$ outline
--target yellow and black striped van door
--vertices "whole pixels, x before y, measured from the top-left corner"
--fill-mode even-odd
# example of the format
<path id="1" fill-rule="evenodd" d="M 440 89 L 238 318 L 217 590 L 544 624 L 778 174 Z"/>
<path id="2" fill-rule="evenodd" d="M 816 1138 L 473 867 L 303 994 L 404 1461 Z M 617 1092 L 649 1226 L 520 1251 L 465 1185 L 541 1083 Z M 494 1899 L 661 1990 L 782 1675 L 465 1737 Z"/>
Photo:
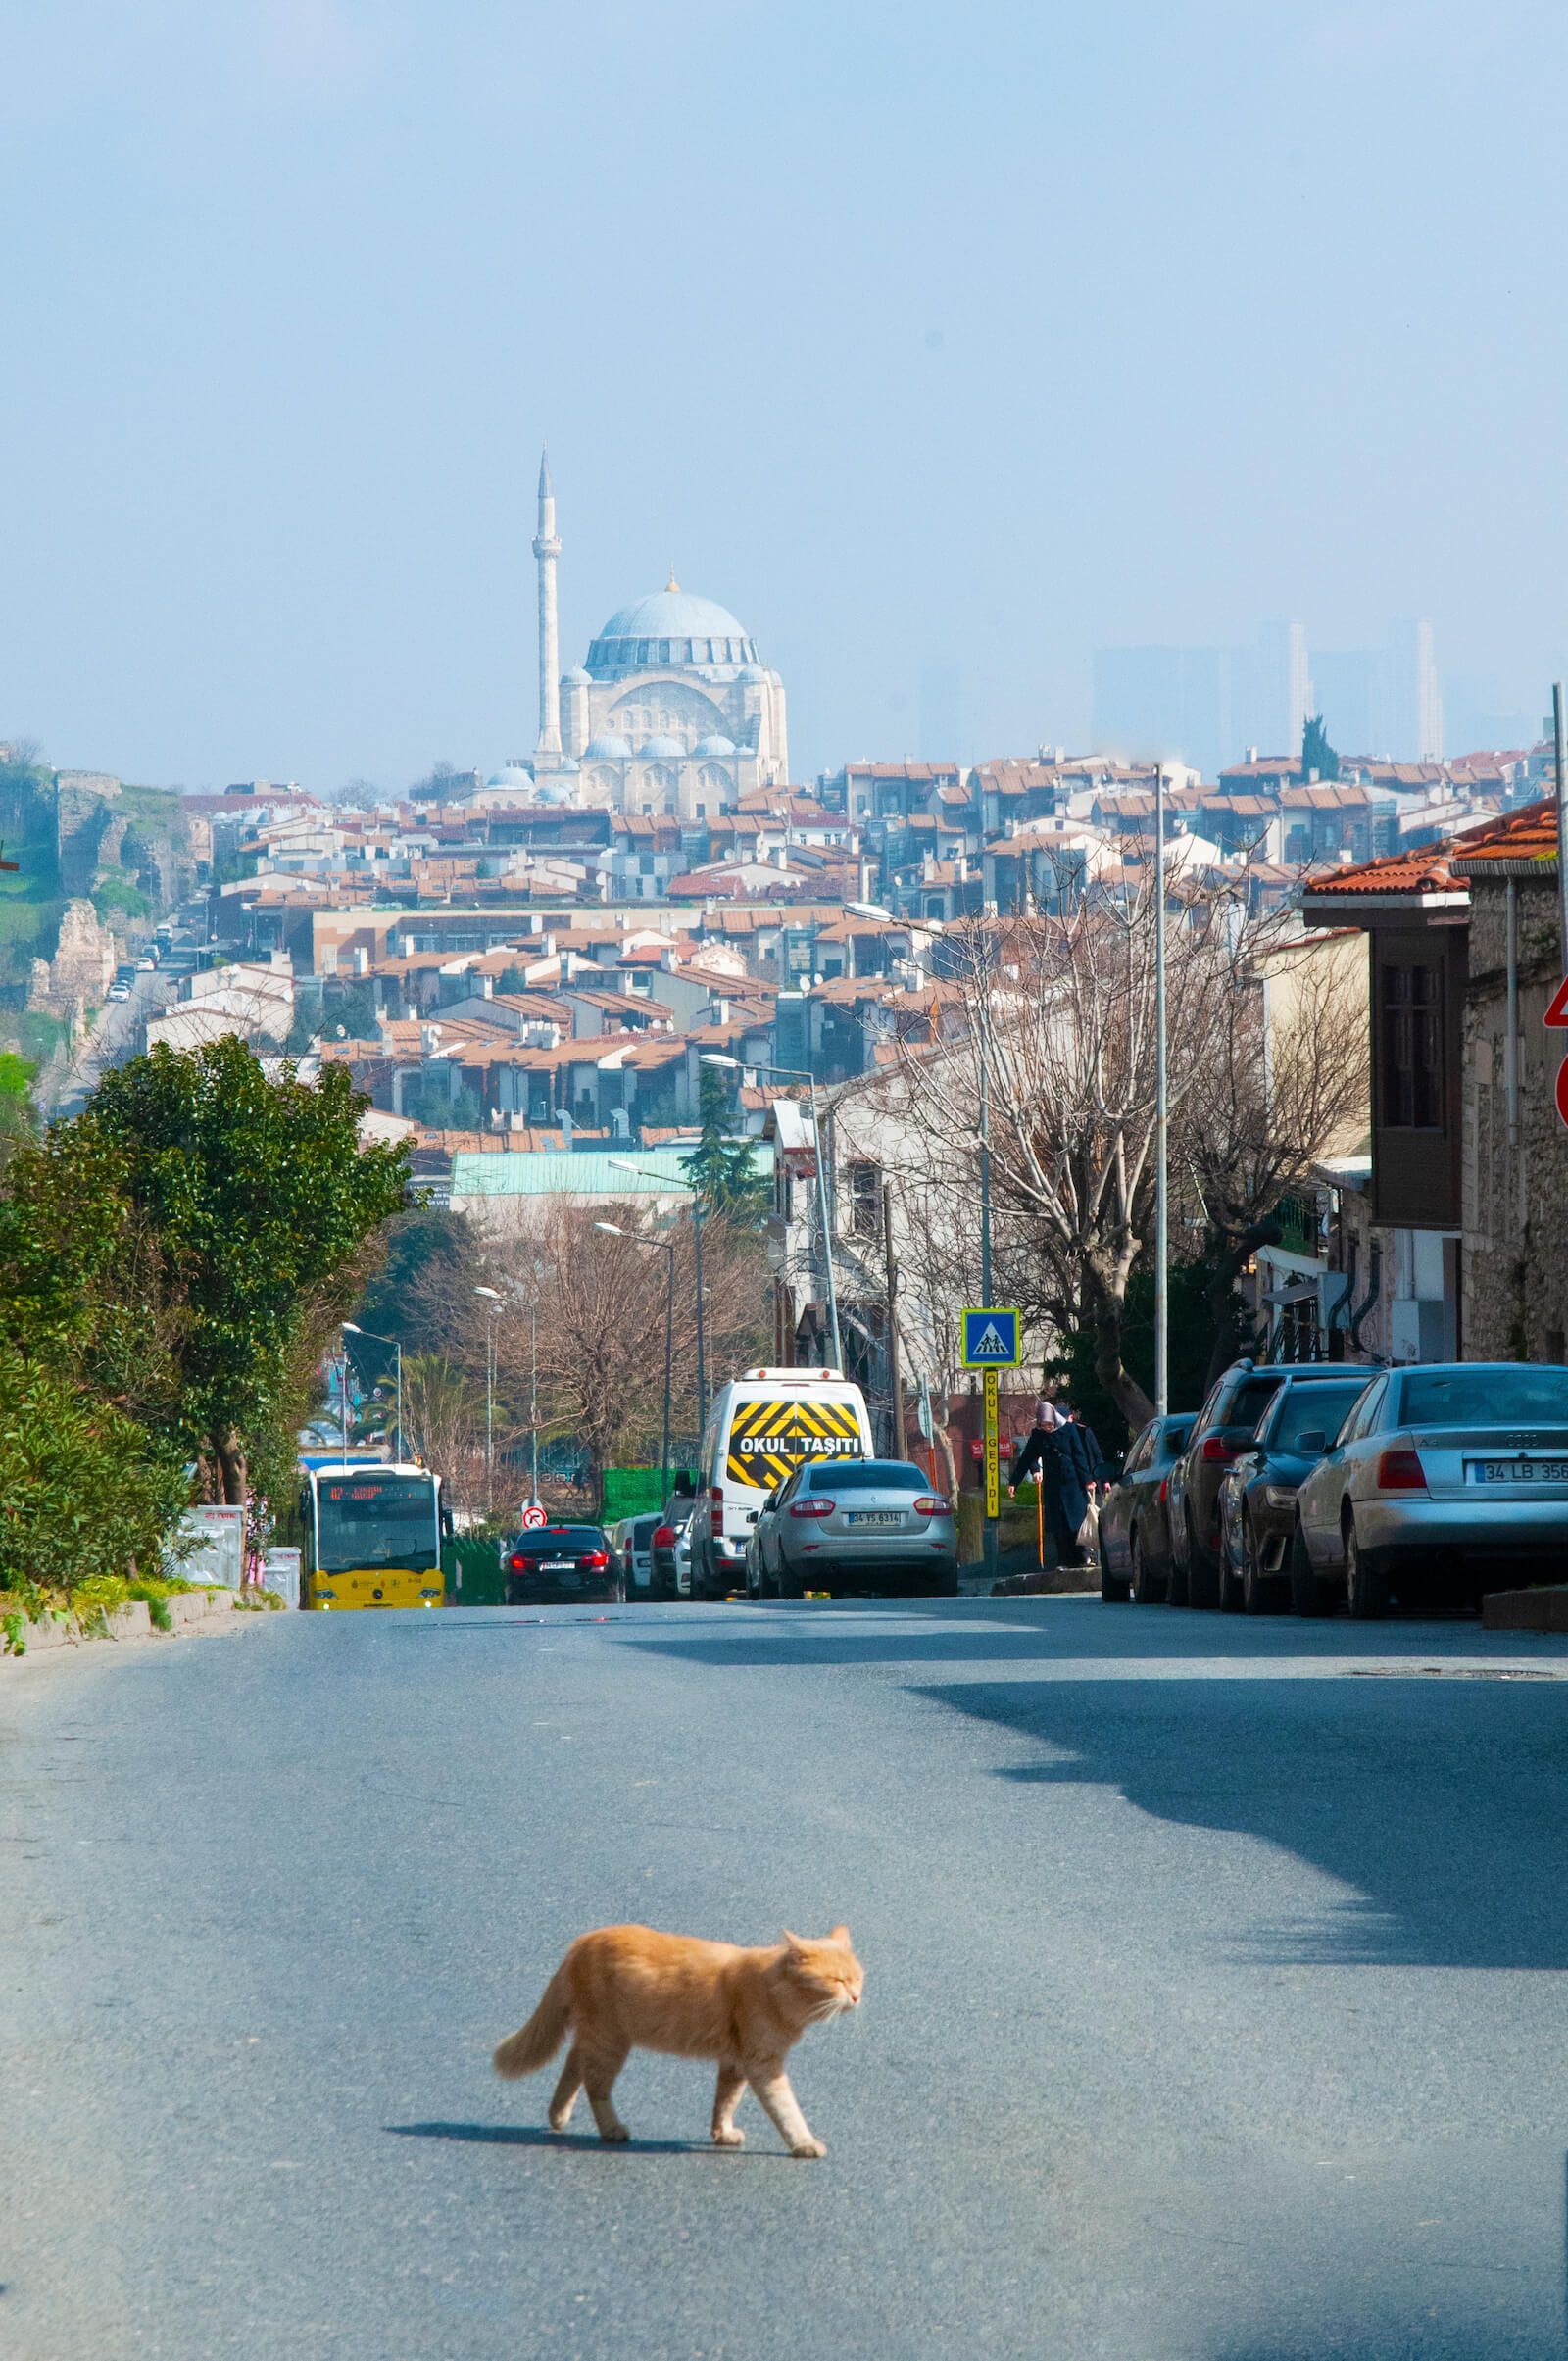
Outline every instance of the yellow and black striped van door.
<path id="1" fill-rule="evenodd" d="M 807 1458 L 862 1455 L 864 1446 L 855 1405 L 795 1399 L 754 1401 L 738 1408 L 732 1421 L 727 1451 L 726 1473 L 728 1482 L 770 1490 Z"/>

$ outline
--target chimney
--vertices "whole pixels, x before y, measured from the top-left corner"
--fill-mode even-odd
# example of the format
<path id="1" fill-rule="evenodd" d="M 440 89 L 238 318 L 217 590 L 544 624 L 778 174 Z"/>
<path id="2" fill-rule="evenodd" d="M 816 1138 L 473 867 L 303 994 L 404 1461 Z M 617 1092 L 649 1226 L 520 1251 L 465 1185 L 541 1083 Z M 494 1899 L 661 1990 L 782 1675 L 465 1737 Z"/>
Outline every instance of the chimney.
<path id="1" fill-rule="evenodd" d="M 1248 745 L 1245 751 L 1246 762 L 1250 764 L 1255 764 L 1259 759 L 1259 751 L 1256 745 Z"/>

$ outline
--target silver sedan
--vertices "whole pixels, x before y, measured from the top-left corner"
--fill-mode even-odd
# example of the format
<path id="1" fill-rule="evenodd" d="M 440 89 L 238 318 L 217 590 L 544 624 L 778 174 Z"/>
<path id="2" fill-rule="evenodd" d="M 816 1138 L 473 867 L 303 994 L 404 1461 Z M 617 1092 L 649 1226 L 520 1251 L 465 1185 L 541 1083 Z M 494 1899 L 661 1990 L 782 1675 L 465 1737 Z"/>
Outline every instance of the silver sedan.
<path id="1" fill-rule="evenodd" d="M 1293 1604 L 1298 1614 L 1327 1614 L 1342 1592 L 1354 1618 L 1381 1617 L 1395 1595 L 1405 1606 L 1423 1601 L 1439 1577 L 1457 1577 L 1472 1595 L 1492 1578 L 1523 1580 L 1568 1568 L 1568 1369 L 1552 1365 L 1476 1362 L 1392 1369 L 1370 1385 L 1298 1491 L 1290 1556 Z"/>
<path id="2" fill-rule="evenodd" d="M 761 1510 L 747 1552 L 748 1590 L 756 1597 L 803 1598 L 808 1591 L 956 1594 L 957 1563 L 955 1520 L 948 1500 L 932 1490 L 930 1477 L 912 1461 L 836 1459 L 804 1463 L 771 1495 Z"/>

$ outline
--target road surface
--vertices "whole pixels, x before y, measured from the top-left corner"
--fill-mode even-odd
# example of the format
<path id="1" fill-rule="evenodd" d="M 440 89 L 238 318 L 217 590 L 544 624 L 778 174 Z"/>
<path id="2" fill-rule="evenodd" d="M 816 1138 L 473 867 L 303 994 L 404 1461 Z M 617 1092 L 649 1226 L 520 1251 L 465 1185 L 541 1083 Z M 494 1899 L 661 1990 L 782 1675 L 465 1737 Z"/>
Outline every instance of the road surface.
<path id="1" fill-rule="evenodd" d="M 1557 1642 L 1484 1635 L 1473 1624 L 1260 1624 L 1079 1599 L 857 1605 L 314 1617 L 0 1673 L 0 1875 L 7 1987 L 0 2044 L 0 2346 L 13 2360 L 493 2361 L 632 2352 L 642 2361 L 987 2356 L 1094 2361 L 1546 2361 L 1563 2353 L 1568 1654 Z M 571 1934 L 621 1917 L 750 1941 L 844 1917 L 868 1969 L 863 2010 L 806 2039 L 793 2079 L 827 2160 L 793 2162 L 749 2098 L 743 2154 L 707 2147 L 708 2070 L 635 2057 L 617 2089 L 629 2149 L 542 2130 L 550 2077 L 502 2086 L 489 2049 L 527 2014 Z"/>

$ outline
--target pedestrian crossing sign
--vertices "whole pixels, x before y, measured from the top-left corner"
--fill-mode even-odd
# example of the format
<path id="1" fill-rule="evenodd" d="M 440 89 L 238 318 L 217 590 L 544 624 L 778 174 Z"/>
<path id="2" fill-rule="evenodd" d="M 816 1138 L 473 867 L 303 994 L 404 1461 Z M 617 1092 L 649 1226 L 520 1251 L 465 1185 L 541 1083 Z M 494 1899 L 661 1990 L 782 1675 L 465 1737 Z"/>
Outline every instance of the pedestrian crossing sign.
<path id="1" fill-rule="evenodd" d="M 963 1309 L 962 1365 L 968 1368 L 996 1368 L 1016 1366 L 1019 1360 L 1020 1314 L 1016 1308 L 980 1307 Z"/>

